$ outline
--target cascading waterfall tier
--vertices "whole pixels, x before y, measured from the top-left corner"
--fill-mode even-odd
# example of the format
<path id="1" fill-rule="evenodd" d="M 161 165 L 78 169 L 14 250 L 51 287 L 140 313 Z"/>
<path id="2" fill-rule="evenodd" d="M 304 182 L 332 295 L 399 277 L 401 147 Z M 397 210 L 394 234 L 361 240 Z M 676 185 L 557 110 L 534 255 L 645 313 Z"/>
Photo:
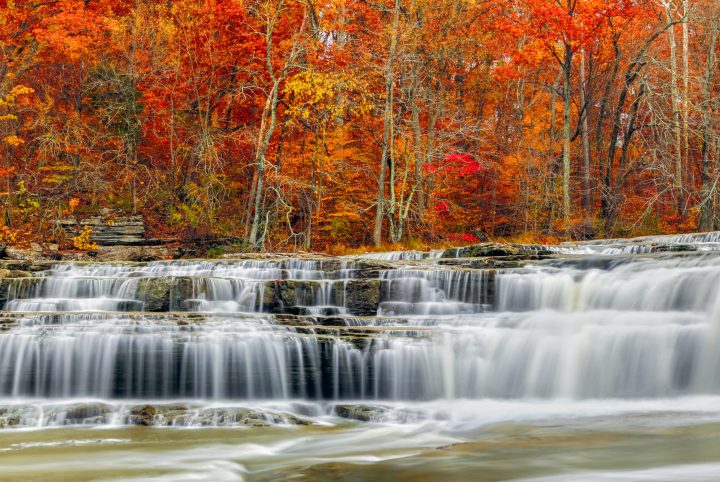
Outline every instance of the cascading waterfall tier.
<path id="1" fill-rule="evenodd" d="M 330 258 L 94 264 L 60 264 L 36 277 L 10 280 L 5 288 L 5 310 L 0 319 L 0 406 L 12 406 L 28 420 L 45 420 L 36 407 L 53 407 L 52 423 L 77 423 L 77 412 L 62 413 L 61 407 L 77 411 L 73 400 L 100 400 L 105 410 L 92 420 L 132 419 L 132 407 L 144 401 L 166 405 L 179 401 L 241 404 L 262 401 L 317 403 L 450 400 L 455 399 L 536 399 L 649 398 L 720 392 L 720 292 L 720 253 L 711 249 L 717 235 L 703 237 L 654 240 L 647 245 L 680 246 L 679 250 L 626 249 L 618 242 L 613 254 L 570 254 L 571 248 L 521 263 L 519 268 L 480 269 L 442 253 Z M 199 411 L 187 411 L 181 420 L 195 420 Z M 694 242 L 703 249 L 685 249 Z M 29 410 L 17 409 L 27 401 Z"/>

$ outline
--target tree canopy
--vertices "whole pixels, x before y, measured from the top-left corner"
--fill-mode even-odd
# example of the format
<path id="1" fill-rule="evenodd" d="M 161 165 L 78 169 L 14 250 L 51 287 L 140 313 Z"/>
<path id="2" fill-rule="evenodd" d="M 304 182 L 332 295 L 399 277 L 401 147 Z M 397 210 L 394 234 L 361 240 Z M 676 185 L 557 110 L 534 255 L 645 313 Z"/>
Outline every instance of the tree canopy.
<path id="1" fill-rule="evenodd" d="M 132 0 L 0 1 L 0 177 L 3 214 L 0 235 L 5 241 L 57 239 L 56 221 L 69 213 L 90 215 L 103 208 L 144 215 L 153 235 L 191 240 L 215 235 L 243 237 L 250 248 L 327 250 L 383 243 L 466 243 L 489 237 L 543 239 L 717 229 L 720 169 L 720 5 L 714 0 Z"/>

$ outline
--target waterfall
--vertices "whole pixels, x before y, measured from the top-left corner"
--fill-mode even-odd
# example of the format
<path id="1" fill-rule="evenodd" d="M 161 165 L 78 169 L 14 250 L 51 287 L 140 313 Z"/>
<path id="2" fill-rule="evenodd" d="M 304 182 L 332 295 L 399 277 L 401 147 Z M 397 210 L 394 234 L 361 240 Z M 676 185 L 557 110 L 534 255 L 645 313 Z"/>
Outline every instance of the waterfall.
<path id="1" fill-rule="evenodd" d="M 720 337 L 720 254 L 710 250 L 630 254 L 618 247 L 616 255 L 569 254 L 528 262 L 517 268 L 480 269 L 439 263 L 439 258 L 426 256 L 407 267 L 408 257 L 336 259 L 331 258 L 93 264 L 60 264 L 34 278 L 16 279 L 9 284 L 0 332 L 0 405 L 34 399 L 61 405 L 76 399 L 97 399 L 113 405 L 123 400 L 248 402 L 260 400 L 326 402 L 349 400 L 406 401 L 505 399 L 585 399 L 608 398 L 643 399 L 720 392 Z M 715 243 L 717 237 L 664 239 L 662 243 Z M 360 305 L 373 316 L 351 314 Z"/>

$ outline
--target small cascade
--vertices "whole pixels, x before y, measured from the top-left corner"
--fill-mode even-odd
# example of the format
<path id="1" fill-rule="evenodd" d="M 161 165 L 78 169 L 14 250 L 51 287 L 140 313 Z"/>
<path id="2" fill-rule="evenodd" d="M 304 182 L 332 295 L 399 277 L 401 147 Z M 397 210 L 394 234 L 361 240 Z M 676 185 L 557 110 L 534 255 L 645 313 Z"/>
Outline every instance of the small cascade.
<path id="1" fill-rule="evenodd" d="M 596 254 L 605 255 L 628 254 L 644 254 L 673 251 L 698 251 L 702 252 L 715 251 L 720 251 L 720 232 L 708 232 L 706 233 L 698 233 L 678 235 L 671 235 L 649 236 L 627 239 L 602 240 L 578 242 L 567 242 L 558 247 L 547 247 L 551 251 L 562 254 Z"/>
<path id="2" fill-rule="evenodd" d="M 475 313 L 483 311 L 491 300 L 491 272 L 483 271 L 442 269 L 422 270 L 396 269 L 381 272 L 381 278 L 384 282 L 382 301 L 378 314 L 382 316 L 403 315 L 451 315 Z"/>
<path id="3" fill-rule="evenodd" d="M 582 311 L 600 309 L 632 311 L 705 311 L 714 305 L 720 294 L 720 257 L 697 256 L 693 257 L 671 256 L 666 258 L 642 259 L 611 265 L 611 269 L 579 269 L 575 267 L 538 267 L 522 270 L 501 272 L 496 276 L 497 306 L 498 311 L 554 310 L 567 311 Z"/>
<path id="4" fill-rule="evenodd" d="M 37 280 L 33 279 L 23 279 L 10 286 L 6 309 L 12 311 L 39 312 L 74 311 L 142 311 L 142 302 L 135 298 L 138 281 L 136 278 L 90 277 L 79 276 L 77 277 L 45 277 Z"/>
<path id="5" fill-rule="evenodd" d="M 285 281 L 309 282 L 303 284 L 304 290 L 295 290 L 299 299 L 285 301 L 309 313 L 344 313 L 344 298 L 342 293 L 338 293 L 353 270 L 340 262 L 319 260 L 288 259 L 276 261 L 247 260 L 227 263 L 202 261 L 156 262 L 145 265 L 121 264 L 58 265 L 38 279 L 19 280 L 10 287 L 5 309 L 12 311 L 33 312 L 57 312 L 109 311 L 118 312 L 152 311 L 263 312 L 268 308 L 265 303 L 266 293 L 270 282 Z"/>
<path id="6" fill-rule="evenodd" d="M 429 251 L 395 251 L 375 253 L 367 253 L 356 257 L 362 259 L 389 261 L 419 261 L 429 259 L 431 260 L 441 258 L 445 251 L 443 250 L 433 250 Z"/>

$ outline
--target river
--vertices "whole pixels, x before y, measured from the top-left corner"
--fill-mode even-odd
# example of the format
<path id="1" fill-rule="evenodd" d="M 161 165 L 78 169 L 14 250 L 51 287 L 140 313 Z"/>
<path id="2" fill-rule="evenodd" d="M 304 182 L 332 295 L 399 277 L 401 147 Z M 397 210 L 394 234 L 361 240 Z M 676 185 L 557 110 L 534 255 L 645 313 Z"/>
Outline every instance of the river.
<path id="1" fill-rule="evenodd" d="M 542 246 L 515 246 L 508 252 L 462 250 L 388 253 L 345 258 L 276 256 L 260 259 L 134 263 L 61 263 L 32 277 L 5 280 L 5 303 L 0 325 L 0 480 L 214 480 L 284 481 L 297 480 L 499 481 L 504 480 L 563 481 L 708 481 L 720 479 L 720 233 Z"/>

